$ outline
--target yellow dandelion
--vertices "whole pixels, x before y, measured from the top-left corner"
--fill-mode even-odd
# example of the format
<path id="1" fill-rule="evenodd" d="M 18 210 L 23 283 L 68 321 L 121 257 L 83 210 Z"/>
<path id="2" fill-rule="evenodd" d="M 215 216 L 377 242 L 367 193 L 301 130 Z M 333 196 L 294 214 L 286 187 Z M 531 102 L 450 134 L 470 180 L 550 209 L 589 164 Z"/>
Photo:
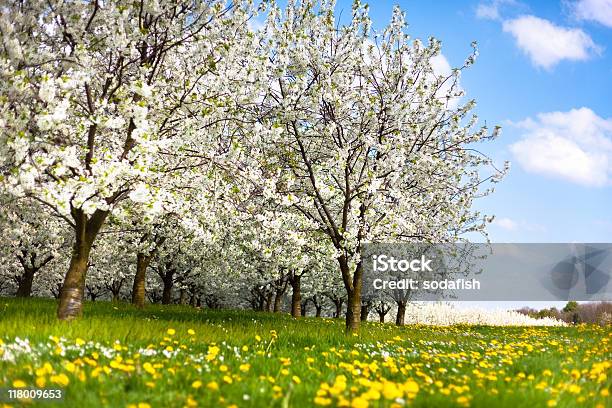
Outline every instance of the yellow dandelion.
<path id="1" fill-rule="evenodd" d="M 465 396 L 459 396 L 456 400 L 457 404 L 464 406 L 468 406 L 469 404 L 469 398 Z"/>
<path id="2" fill-rule="evenodd" d="M 70 382 L 69 378 L 64 374 L 62 372 L 61 374 L 52 376 L 50 377 L 50 381 L 61 386 L 67 386 Z"/>
<path id="3" fill-rule="evenodd" d="M 39 388 L 44 388 L 46 385 L 46 381 L 45 377 L 37 377 L 36 382 L 36 386 Z"/>
<path id="4" fill-rule="evenodd" d="M 369 406 L 369 402 L 365 399 L 360 397 L 356 397 L 358 398 L 354 398 L 351 402 L 351 407 L 354 408 L 366 408 Z"/>
<path id="5" fill-rule="evenodd" d="M 392 382 L 385 382 L 383 385 L 382 393 L 385 398 L 389 400 L 393 400 L 402 396 L 402 392 L 396 384 Z"/>
<path id="6" fill-rule="evenodd" d="M 147 362 L 145 362 L 142 367 L 146 372 L 152 375 L 156 373 L 156 371 L 154 367 L 153 367 L 151 363 Z"/>
<path id="7" fill-rule="evenodd" d="M 409 394 L 417 394 L 419 391 L 419 387 L 418 383 L 413 380 L 408 380 L 404 385 L 404 390 Z"/>
<path id="8" fill-rule="evenodd" d="M 314 403 L 317 405 L 323 406 L 327 406 L 331 404 L 332 402 L 333 401 L 329 398 L 326 398 L 318 396 L 314 398 Z"/>

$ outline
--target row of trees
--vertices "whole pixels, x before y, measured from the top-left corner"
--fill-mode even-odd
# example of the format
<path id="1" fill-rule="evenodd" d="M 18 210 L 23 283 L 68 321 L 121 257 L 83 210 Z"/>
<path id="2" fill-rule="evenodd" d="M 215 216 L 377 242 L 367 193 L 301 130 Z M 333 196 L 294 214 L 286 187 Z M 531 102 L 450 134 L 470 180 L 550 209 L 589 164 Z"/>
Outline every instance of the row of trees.
<path id="1" fill-rule="evenodd" d="M 93 297 L 105 291 L 117 298 L 129 288 L 133 304 L 143 307 L 146 296 L 158 300 L 151 271 L 162 288 L 161 301 L 169 303 L 176 286 L 183 302 L 223 305 L 240 289 L 253 306 L 274 310 L 286 288 L 292 288 L 292 313 L 298 317 L 307 298 L 319 310 L 322 297 L 346 303 L 346 328 L 358 331 L 363 307 L 374 303 L 361 298 L 363 243 L 384 241 L 455 242 L 471 232 L 484 233 L 488 218 L 473 210 L 473 200 L 491 192 L 490 184 L 499 181 L 506 169 L 496 170 L 490 159 L 478 151 L 476 143 L 496 137 L 497 131 L 477 126 L 473 101 L 464 101 L 459 82 L 460 72 L 474 62 L 476 51 L 458 68 L 438 73 L 431 62 L 440 55 L 440 42 L 431 37 L 427 43 L 408 37 L 403 13 L 397 7 L 384 31 L 373 31 L 367 6 L 355 1 L 349 21 L 339 22 L 332 2 L 308 0 L 289 3 L 283 11 L 274 2 L 225 1 L 53 1 L 8 1 L 0 9 L 0 197 L 2 208 L 2 273 L 12 275 L 22 296 L 30 291 L 33 276 L 49 271 L 38 283 L 59 297 L 58 318 L 71 319 L 80 315 L 86 293 Z"/>
<path id="2" fill-rule="evenodd" d="M 538 319 L 546 318 L 548 317 L 574 324 L 587 323 L 604 325 L 608 325 L 612 324 L 612 302 L 595 302 L 579 303 L 575 301 L 570 301 L 560 310 L 554 307 L 538 310 L 531 308 L 524 308 L 517 310 L 520 313 Z"/>

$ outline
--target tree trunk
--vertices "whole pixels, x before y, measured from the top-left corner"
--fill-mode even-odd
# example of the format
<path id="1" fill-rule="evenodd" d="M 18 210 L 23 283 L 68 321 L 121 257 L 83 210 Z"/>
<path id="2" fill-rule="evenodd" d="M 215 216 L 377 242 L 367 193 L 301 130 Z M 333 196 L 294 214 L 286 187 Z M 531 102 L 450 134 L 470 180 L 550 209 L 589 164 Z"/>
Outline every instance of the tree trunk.
<path id="1" fill-rule="evenodd" d="M 75 239 L 69 268 L 65 277 L 61 292 L 57 315 L 60 320 L 71 320 L 82 315 L 86 274 L 87 273 L 89 257 L 93 243 L 108 214 L 107 211 L 96 210 L 92 216 L 88 219 L 86 214 L 80 209 L 73 209 L 71 211 L 75 223 L 74 227 L 75 231 Z"/>
<path id="2" fill-rule="evenodd" d="M 322 306 L 318 305 L 315 308 L 316 313 L 315 316 L 316 317 L 321 317 L 322 311 Z"/>
<path id="3" fill-rule="evenodd" d="M 359 331 L 361 319 L 361 308 L 360 291 L 352 290 L 348 293 L 347 311 L 346 314 L 345 327 L 346 333 L 355 333 Z"/>
<path id="4" fill-rule="evenodd" d="M 368 319 L 369 314 L 370 310 L 370 305 L 368 304 L 362 304 L 360 312 L 360 320 L 363 321 L 367 321 Z"/>
<path id="5" fill-rule="evenodd" d="M 162 303 L 163 305 L 167 305 L 171 303 L 172 302 L 172 298 L 173 278 L 171 274 L 169 278 L 164 278 L 163 281 L 163 286 Z"/>
<path id="6" fill-rule="evenodd" d="M 134 278 L 132 294 L 132 304 L 139 308 L 144 308 L 146 293 L 146 272 L 151 260 L 151 256 L 148 256 L 143 253 L 138 253 L 137 256 L 136 274 Z"/>
<path id="7" fill-rule="evenodd" d="M 292 304 L 291 309 L 291 313 L 292 317 L 297 318 L 301 317 L 301 298 L 302 300 L 301 291 L 301 275 L 292 274 L 289 279 L 290 279 L 290 283 L 292 288 L 292 295 L 291 302 Z"/>
<path id="8" fill-rule="evenodd" d="M 179 304 L 181 305 L 185 305 L 187 302 L 187 294 L 188 296 L 187 290 L 183 288 L 184 289 L 180 289 L 180 293 Z"/>
<path id="9" fill-rule="evenodd" d="M 384 323 L 385 321 L 385 317 L 387 313 L 382 312 L 378 312 L 379 317 L 379 321 L 380 323 Z"/>
<path id="10" fill-rule="evenodd" d="M 283 294 L 282 292 L 277 290 L 275 296 L 274 301 L 273 312 L 276 313 L 280 312 L 282 298 Z"/>
<path id="11" fill-rule="evenodd" d="M 18 282 L 18 288 L 16 293 L 16 297 L 26 298 L 31 296 L 33 281 L 37 269 L 28 267 L 24 269 L 24 273 L 21 278 Z"/>
<path id="12" fill-rule="evenodd" d="M 403 326 L 405 321 L 405 317 L 406 307 L 407 301 L 403 300 L 401 301 L 397 301 L 396 325 L 401 326 Z"/>
<path id="13" fill-rule="evenodd" d="M 333 301 L 333 302 L 335 306 L 334 318 L 340 318 L 342 313 L 342 309 L 344 301 L 344 300 L 340 298 Z"/>
<path id="14" fill-rule="evenodd" d="M 306 317 L 307 315 L 307 309 L 308 301 L 306 301 L 301 303 L 301 315 L 302 317 Z"/>
<path id="15" fill-rule="evenodd" d="M 82 315 L 85 280 L 88 267 L 88 262 L 91 246 L 87 239 L 86 242 L 76 242 L 74 246 L 69 268 L 64 280 L 60 297 L 58 316 L 59 320 L 71 320 Z"/>
<path id="16" fill-rule="evenodd" d="M 274 292 L 270 291 L 266 294 L 265 301 L 265 311 L 267 312 L 271 312 L 272 310 L 272 301 L 273 293 Z"/>
<path id="17" fill-rule="evenodd" d="M 362 266 L 361 261 L 356 267 L 351 280 L 351 277 L 348 262 L 343 254 L 339 259 L 340 266 L 348 297 L 345 325 L 345 330 L 347 334 L 351 333 L 355 333 L 359 331 L 361 319 L 361 301 L 362 279 Z"/>
<path id="18" fill-rule="evenodd" d="M 171 303 L 172 301 L 172 285 L 173 284 L 164 282 L 163 292 L 162 297 L 162 303 L 163 305 L 167 305 Z"/>

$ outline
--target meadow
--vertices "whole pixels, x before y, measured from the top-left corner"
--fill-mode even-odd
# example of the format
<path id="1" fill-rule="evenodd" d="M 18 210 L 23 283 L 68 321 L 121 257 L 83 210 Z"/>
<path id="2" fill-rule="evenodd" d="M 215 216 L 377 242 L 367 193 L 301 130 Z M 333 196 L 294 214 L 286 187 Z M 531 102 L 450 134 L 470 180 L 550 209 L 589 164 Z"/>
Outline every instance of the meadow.
<path id="1" fill-rule="evenodd" d="M 86 304 L 83 318 L 70 323 L 56 320 L 56 301 L 45 299 L 25 300 L 2 298 L 0 302 L 0 388 L 62 388 L 65 392 L 65 401 L 56 403 L 29 401 L 0 403 L 1 408 L 17 406 L 121 407 L 136 408 L 159 407 L 304 407 L 312 406 L 369 407 L 420 407 L 611 407 L 609 392 L 612 386 L 611 329 L 597 326 L 545 327 L 437 326 L 413 325 L 401 327 L 378 323 L 365 323 L 359 335 L 346 336 L 342 319 L 307 318 L 295 319 L 283 314 L 237 311 L 217 311 L 179 306 L 147 306 L 143 311 L 122 303 L 95 302 Z"/>

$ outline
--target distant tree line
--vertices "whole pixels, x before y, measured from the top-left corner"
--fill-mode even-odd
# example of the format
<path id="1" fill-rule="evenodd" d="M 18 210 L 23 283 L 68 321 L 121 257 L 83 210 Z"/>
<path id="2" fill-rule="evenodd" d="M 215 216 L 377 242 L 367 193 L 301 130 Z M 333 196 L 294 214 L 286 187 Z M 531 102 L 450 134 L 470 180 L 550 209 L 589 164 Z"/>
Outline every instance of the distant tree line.
<path id="1" fill-rule="evenodd" d="M 564 308 L 560 310 L 554 307 L 538 310 L 532 308 L 526 307 L 517 310 L 517 312 L 524 314 L 531 317 L 539 319 L 547 317 L 554 318 L 573 324 L 587 323 L 598 324 L 603 326 L 612 325 L 612 302 L 599 302 L 579 303 L 575 301 L 571 301 L 566 304 Z"/>

